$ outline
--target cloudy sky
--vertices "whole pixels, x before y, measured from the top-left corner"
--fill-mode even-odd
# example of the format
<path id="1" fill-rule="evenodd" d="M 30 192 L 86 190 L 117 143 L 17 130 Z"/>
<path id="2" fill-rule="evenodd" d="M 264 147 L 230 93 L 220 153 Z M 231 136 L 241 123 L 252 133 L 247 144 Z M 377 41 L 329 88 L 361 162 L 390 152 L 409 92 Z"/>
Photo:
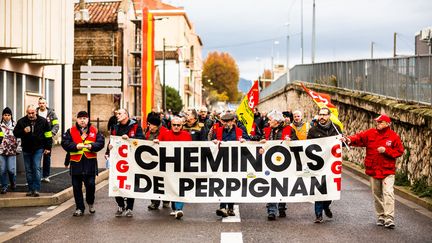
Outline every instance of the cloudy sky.
<path id="1" fill-rule="evenodd" d="M 288 33 L 290 38 L 289 63 L 291 67 L 297 64 L 301 64 L 301 0 L 164 0 L 163 2 L 177 6 L 183 6 L 203 41 L 203 58 L 211 51 L 222 51 L 230 53 L 235 59 L 240 69 L 240 76 L 249 79 L 256 79 L 264 68 L 270 68 L 272 55 L 275 64 L 286 64 L 287 60 L 286 42 Z M 371 42 L 374 42 L 374 57 L 391 57 L 393 53 L 393 33 L 397 32 L 397 55 L 414 55 L 414 35 L 424 27 L 432 26 L 432 0 L 316 0 L 316 47 L 315 62 L 361 59 L 369 58 Z M 312 7 L 313 0 L 303 0 L 303 23 L 304 63 L 311 63 Z"/>

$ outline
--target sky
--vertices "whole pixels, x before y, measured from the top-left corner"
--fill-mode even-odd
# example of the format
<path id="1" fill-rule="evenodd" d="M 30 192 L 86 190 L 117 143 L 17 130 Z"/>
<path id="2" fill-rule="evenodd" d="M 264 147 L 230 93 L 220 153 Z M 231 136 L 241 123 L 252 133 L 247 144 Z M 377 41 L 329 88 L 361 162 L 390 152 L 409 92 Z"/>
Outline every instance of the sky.
<path id="1" fill-rule="evenodd" d="M 303 2 L 303 59 L 305 64 L 311 63 L 312 55 L 312 24 L 313 0 L 269 0 L 265 1 L 255 0 L 164 0 L 165 3 L 184 8 L 196 31 L 203 41 L 203 60 L 211 51 L 228 52 L 236 61 L 240 70 L 240 77 L 255 81 L 264 69 L 270 69 L 273 56 L 273 63 L 287 65 L 287 56 L 290 68 L 301 63 L 301 2 Z M 362 59 L 371 58 L 371 42 L 374 42 L 374 58 L 387 58 L 393 56 L 393 35 L 397 32 L 397 55 L 414 55 L 414 40 L 415 34 L 425 27 L 432 26 L 432 0 L 315 0 L 316 35 L 315 63 L 320 62 Z M 287 55 L 287 35 L 289 35 L 289 51 Z"/>

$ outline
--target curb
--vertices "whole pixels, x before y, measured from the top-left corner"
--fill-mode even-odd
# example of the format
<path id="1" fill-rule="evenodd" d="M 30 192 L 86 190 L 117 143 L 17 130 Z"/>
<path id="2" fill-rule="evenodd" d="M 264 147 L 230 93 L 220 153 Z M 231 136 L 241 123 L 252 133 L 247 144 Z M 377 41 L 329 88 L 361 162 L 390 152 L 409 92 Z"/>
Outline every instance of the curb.
<path id="1" fill-rule="evenodd" d="M 395 194 L 403 198 L 423 207 L 428 210 L 432 212 L 432 198 L 421 198 L 410 191 L 409 187 L 395 186 L 394 187 Z M 351 162 L 345 161 L 343 161 L 343 168 L 355 174 L 356 175 L 369 181 L 370 176 L 366 175 L 361 168 L 357 165 Z"/>
<path id="2" fill-rule="evenodd" d="M 73 197 L 73 188 L 69 187 L 51 196 L 43 196 L 35 198 L 33 197 L 26 197 L 8 198 L 0 199 L 0 208 L 7 207 L 16 207 L 39 206 L 47 206 L 58 205 L 68 200 Z M 95 185 L 96 185 L 105 180 L 109 178 L 109 170 L 105 170 L 96 177 Z"/>

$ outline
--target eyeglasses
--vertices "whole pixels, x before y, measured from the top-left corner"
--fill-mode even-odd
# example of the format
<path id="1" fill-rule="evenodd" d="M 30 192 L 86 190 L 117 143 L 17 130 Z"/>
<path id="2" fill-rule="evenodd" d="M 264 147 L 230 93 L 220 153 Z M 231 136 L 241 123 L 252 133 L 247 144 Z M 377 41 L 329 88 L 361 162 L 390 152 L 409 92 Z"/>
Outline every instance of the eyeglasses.
<path id="1" fill-rule="evenodd" d="M 181 127 L 183 125 L 181 124 L 172 124 L 172 126 L 177 127 Z"/>
<path id="2" fill-rule="evenodd" d="M 320 116 L 328 116 L 330 114 L 317 114 Z"/>

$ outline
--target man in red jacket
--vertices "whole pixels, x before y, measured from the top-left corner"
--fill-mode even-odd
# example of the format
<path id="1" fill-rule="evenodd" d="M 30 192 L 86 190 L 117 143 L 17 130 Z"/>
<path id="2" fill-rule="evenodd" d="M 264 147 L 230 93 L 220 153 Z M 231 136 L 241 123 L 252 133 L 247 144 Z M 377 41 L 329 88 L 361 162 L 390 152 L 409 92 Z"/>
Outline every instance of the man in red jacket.
<path id="1" fill-rule="evenodd" d="M 404 152 L 404 148 L 400 138 L 390 127 L 391 120 L 387 115 L 383 114 L 375 119 L 376 123 L 376 127 L 342 139 L 341 140 L 353 146 L 366 147 L 366 154 L 364 162 L 365 169 L 365 173 L 371 177 L 371 186 L 374 198 L 376 214 L 378 218 L 376 225 L 380 226 L 384 226 L 391 229 L 395 228 L 394 217 L 394 200 L 395 202 L 393 186 L 395 178 L 396 158 L 400 157 Z"/>
<path id="2" fill-rule="evenodd" d="M 159 135 L 158 139 L 152 140 L 156 143 L 159 143 L 159 141 L 192 141 L 192 138 L 189 132 L 182 130 L 183 126 L 183 122 L 182 118 L 178 117 L 174 117 L 171 121 L 171 130 L 164 132 Z M 176 219 L 180 219 L 184 216 L 183 209 L 184 203 L 182 202 L 172 202 L 173 208 L 171 209 L 175 210 L 169 215 L 175 216 Z"/>

